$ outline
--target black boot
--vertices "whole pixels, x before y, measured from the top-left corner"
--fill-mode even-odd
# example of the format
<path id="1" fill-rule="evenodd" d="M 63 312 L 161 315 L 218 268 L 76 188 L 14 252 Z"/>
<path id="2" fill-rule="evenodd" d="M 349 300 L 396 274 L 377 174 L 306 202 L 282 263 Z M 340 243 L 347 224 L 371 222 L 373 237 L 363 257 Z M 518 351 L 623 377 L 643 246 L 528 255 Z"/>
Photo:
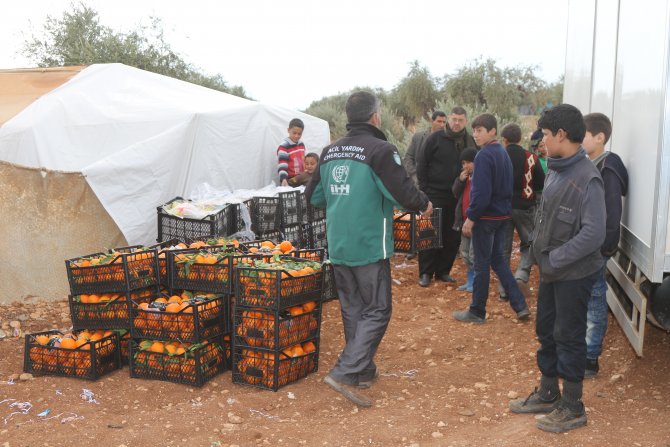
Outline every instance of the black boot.
<path id="1" fill-rule="evenodd" d="M 537 427 L 545 431 L 557 433 L 564 432 L 587 425 L 587 419 L 582 399 L 582 382 L 572 382 L 564 381 L 563 386 L 563 396 L 557 408 L 549 414 L 537 420 Z"/>
<path id="2" fill-rule="evenodd" d="M 551 377 L 541 376 L 540 389 L 536 388 L 527 398 L 517 399 L 510 402 L 509 407 L 510 411 L 514 413 L 551 413 L 556 407 L 561 398 L 558 381 L 558 377 L 549 378 Z"/>
<path id="3" fill-rule="evenodd" d="M 587 378 L 595 378 L 597 375 L 599 371 L 599 366 L 598 359 L 591 359 L 587 358 L 586 365 L 586 367 L 584 377 Z"/>

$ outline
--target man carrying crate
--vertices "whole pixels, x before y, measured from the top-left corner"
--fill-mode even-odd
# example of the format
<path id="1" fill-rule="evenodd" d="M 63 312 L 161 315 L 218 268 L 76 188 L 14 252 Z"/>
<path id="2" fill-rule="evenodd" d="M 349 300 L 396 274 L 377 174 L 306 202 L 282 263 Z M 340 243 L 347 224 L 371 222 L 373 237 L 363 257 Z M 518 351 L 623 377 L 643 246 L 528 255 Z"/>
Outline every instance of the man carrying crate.
<path id="1" fill-rule="evenodd" d="M 430 217 L 433 207 L 427 196 L 418 190 L 402 166 L 397 148 L 386 141 L 385 135 L 379 130 L 380 120 L 379 102 L 374 95 L 363 91 L 352 94 L 347 100 L 346 109 L 348 134 L 323 150 L 319 166 L 305 192 L 308 200 L 312 205 L 327 209 L 327 236 L 329 247 L 329 256 L 333 264 L 338 294 L 340 300 L 346 344 L 334 367 L 324 379 L 325 383 L 357 405 L 369 407 L 373 402 L 358 390 L 369 388 L 378 374 L 374 356 L 390 321 L 392 308 L 390 258 L 393 253 L 393 206 L 415 212 L 422 211 L 425 216 Z"/>

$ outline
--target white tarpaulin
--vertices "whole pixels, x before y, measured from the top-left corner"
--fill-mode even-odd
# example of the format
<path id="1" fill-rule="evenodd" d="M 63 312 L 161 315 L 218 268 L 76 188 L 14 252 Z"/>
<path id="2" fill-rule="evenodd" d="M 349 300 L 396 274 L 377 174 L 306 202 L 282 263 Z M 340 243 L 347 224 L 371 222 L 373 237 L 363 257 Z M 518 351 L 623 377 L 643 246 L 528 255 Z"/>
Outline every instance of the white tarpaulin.
<path id="1" fill-rule="evenodd" d="M 277 179 L 276 147 L 286 137 L 289 120 L 296 117 L 306 122 L 303 139 L 308 151 L 319 152 L 329 141 L 329 128 L 327 122 L 303 113 L 284 108 L 267 105 L 119 64 L 104 64 L 87 67 L 69 81 L 40 98 L 0 127 L 0 160 L 30 167 L 82 173 L 91 188 L 130 244 L 149 244 L 156 240 L 156 207 L 177 196 L 185 197 L 199 184 L 206 183 L 219 190 L 258 189 Z"/>

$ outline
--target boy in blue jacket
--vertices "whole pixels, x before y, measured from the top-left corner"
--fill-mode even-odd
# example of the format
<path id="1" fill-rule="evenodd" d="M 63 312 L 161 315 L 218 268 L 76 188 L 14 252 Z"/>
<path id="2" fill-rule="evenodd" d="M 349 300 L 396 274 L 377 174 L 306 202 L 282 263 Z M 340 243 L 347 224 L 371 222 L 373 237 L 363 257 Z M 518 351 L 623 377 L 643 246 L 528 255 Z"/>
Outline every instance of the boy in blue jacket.
<path id="1" fill-rule="evenodd" d="M 469 309 L 453 313 L 453 317 L 460 321 L 481 324 L 485 322 L 491 267 L 495 271 L 509 298 L 509 301 L 519 320 L 529 319 L 530 313 L 524 297 L 504 257 L 505 229 L 511 217 L 513 188 L 513 169 L 511 160 L 505 148 L 495 140 L 497 132 L 497 120 L 493 115 L 486 113 L 475 118 L 472 125 L 475 142 L 481 148 L 474 160 L 475 168 L 473 173 L 469 207 L 466 213 L 467 217 L 462 229 L 463 235 L 471 237 L 474 251 L 474 267 L 475 271 L 472 302 Z"/>
<path id="2" fill-rule="evenodd" d="M 588 304 L 586 340 L 587 344 L 587 359 L 585 377 L 590 378 L 596 376 L 599 370 L 598 358 L 602 352 L 602 343 L 607 330 L 608 318 L 608 305 L 606 300 L 607 284 L 605 278 L 606 261 L 617 252 L 620 235 L 620 224 L 622 212 L 622 197 L 626 195 L 628 184 L 628 174 L 621 158 L 616 154 L 605 150 L 605 146 L 609 139 L 612 131 L 612 126 L 608 117 L 601 113 L 592 113 L 584 116 L 586 133 L 582 144 L 589 158 L 596 166 L 600 172 L 604 183 L 606 218 L 606 230 L 605 241 L 600 250 L 605 263 L 591 292 L 591 297 Z"/>

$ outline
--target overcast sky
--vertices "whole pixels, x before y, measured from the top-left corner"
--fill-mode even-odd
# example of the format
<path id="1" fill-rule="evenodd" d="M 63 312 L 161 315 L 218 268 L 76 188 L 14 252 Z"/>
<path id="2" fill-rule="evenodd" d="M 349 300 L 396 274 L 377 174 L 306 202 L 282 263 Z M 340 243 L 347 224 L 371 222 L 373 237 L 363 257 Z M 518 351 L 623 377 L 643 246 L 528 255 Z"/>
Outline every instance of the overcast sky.
<path id="1" fill-rule="evenodd" d="M 540 76 L 551 82 L 556 81 L 564 71 L 568 0 L 501 0 L 456 1 L 446 0 L 399 2 L 371 0 L 338 0 L 330 2 L 299 0 L 261 0 L 249 1 L 203 0 L 178 1 L 172 0 L 82 0 L 99 12 L 101 23 L 118 31 L 129 31 L 142 24 L 150 25 L 150 16 L 161 17 L 167 42 L 188 61 L 209 74 L 220 73 L 229 84 L 243 86 L 249 95 L 260 101 L 302 110 L 315 100 L 360 86 L 392 88 L 407 74 L 411 62 L 416 59 L 435 76 L 450 74 L 466 63 L 480 57 L 496 59 L 500 66 L 536 65 Z M 0 16 L 0 68 L 26 67 L 31 65 L 20 53 L 22 42 L 32 33 L 41 31 L 47 15 L 60 17 L 63 11 L 72 9 L 70 0 L 20 0 L 5 8 Z"/>

